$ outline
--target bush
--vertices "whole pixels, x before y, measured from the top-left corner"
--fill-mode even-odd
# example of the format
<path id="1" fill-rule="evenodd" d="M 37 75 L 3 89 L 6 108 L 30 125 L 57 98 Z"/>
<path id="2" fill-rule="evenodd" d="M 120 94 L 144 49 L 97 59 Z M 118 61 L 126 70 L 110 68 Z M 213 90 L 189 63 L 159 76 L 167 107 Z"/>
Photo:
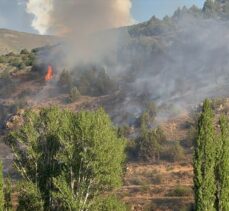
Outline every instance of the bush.
<path id="1" fill-rule="evenodd" d="M 128 160 L 136 160 L 136 159 L 138 155 L 136 142 L 133 140 L 129 140 L 127 139 L 126 153 L 127 155 Z"/>
<path id="2" fill-rule="evenodd" d="M 8 211 L 12 210 L 12 197 L 11 199 L 12 195 L 11 197 L 12 193 L 12 186 L 11 181 L 8 177 L 5 181 L 4 196 L 4 200 L 5 202 L 4 207 L 6 211 Z"/>
<path id="3" fill-rule="evenodd" d="M 12 80 L 8 71 L 5 71 L 1 74 L 0 79 L 0 96 L 3 97 L 8 97 L 13 93 L 16 88 L 16 85 L 14 81 Z"/>
<path id="4" fill-rule="evenodd" d="M 163 178 L 161 174 L 157 174 L 153 176 L 151 180 L 153 184 L 161 184 L 163 182 Z"/>
<path id="5" fill-rule="evenodd" d="M 176 143 L 166 147 L 163 150 L 162 155 L 163 159 L 174 162 L 177 161 L 182 161 L 180 160 L 184 159 L 185 155 L 184 150 L 180 144 L 178 143 Z"/>
<path id="6" fill-rule="evenodd" d="M 69 96 L 69 101 L 72 103 L 79 99 L 81 95 L 80 94 L 79 89 L 78 91 L 77 87 L 73 87 L 70 91 Z"/>
<path id="7" fill-rule="evenodd" d="M 183 142 L 183 146 L 189 148 L 193 146 L 194 140 L 195 139 L 197 135 L 197 131 L 196 127 L 192 126 L 191 126 L 188 132 L 188 135 L 186 140 L 184 141 Z"/>
<path id="8" fill-rule="evenodd" d="M 97 199 L 96 203 L 92 207 L 91 211 L 127 211 L 127 208 L 125 204 L 115 196 L 111 195 L 113 196 L 103 197 L 101 197 Z"/>
<path id="9" fill-rule="evenodd" d="M 29 182 L 24 182 L 20 184 L 19 185 L 18 189 L 19 187 L 18 204 L 17 211 L 38 210 L 36 211 L 43 210 L 43 203 L 40 191 L 39 190 L 33 183 Z"/>
<path id="10" fill-rule="evenodd" d="M 192 196 L 193 192 L 191 188 L 190 187 L 180 186 L 176 186 L 178 187 L 174 187 L 176 188 L 172 190 L 166 195 L 168 196 L 179 197 Z"/>
<path id="11" fill-rule="evenodd" d="M 63 89 L 66 91 L 70 91 L 73 85 L 72 79 L 69 72 L 65 70 L 63 70 L 59 77 L 59 79 L 58 83 L 61 87 Z"/>
<path id="12" fill-rule="evenodd" d="M 136 141 L 137 146 L 136 148 L 139 159 L 148 162 L 153 161 L 157 161 L 160 159 L 160 155 L 162 150 L 162 143 L 165 142 L 166 139 L 164 135 L 162 130 L 157 128 L 158 129 L 153 130 L 147 129 L 147 128 L 143 126 L 141 130 L 141 134 L 139 138 L 138 137 Z"/>
<path id="13" fill-rule="evenodd" d="M 7 61 L 6 57 L 4 56 L 0 56 L 0 63 L 6 63 Z"/>
<path id="14" fill-rule="evenodd" d="M 33 66 L 35 63 L 35 55 L 33 54 L 31 52 L 25 60 L 25 65 L 28 66 Z"/>
<path id="15" fill-rule="evenodd" d="M 20 53 L 21 54 L 29 54 L 29 51 L 26 49 L 22 49 Z"/>

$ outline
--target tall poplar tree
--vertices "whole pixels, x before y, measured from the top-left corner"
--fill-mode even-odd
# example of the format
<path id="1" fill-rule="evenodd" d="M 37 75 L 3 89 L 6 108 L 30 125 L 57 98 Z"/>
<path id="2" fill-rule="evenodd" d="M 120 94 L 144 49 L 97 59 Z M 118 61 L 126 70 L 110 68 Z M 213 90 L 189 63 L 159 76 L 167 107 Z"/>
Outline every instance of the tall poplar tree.
<path id="1" fill-rule="evenodd" d="M 214 117 L 213 112 L 211 107 L 211 103 L 209 100 L 205 100 L 203 106 L 202 113 L 199 119 L 198 124 L 198 130 L 197 137 L 195 141 L 194 160 L 193 159 L 194 169 L 194 180 L 195 202 L 197 211 L 211 211 L 215 210 L 216 192 L 215 168 L 216 160 L 216 137 L 214 129 L 213 119 Z"/>
<path id="2" fill-rule="evenodd" d="M 229 210 L 229 163 L 229 124 L 228 119 L 226 116 L 222 116 L 220 120 L 221 136 L 221 148 L 219 157 L 218 170 L 218 172 L 217 170 L 219 176 L 218 179 L 219 187 L 218 185 L 219 191 L 218 189 L 219 202 L 219 206 L 218 204 L 219 210 L 225 211 Z"/>

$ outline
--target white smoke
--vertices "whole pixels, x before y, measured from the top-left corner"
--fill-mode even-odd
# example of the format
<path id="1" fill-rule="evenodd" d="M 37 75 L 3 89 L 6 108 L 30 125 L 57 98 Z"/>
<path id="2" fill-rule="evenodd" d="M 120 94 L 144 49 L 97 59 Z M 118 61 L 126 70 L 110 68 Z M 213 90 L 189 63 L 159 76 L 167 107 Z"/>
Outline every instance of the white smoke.
<path id="1" fill-rule="evenodd" d="M 28 0 L 27 5 L 27 12 L 34 15 L 32 26 L 41 34 L 46 34 L 50 33 L 58 35 L 62 35 L 70 32 L 76 35 L 81 36 L 90 33 L 92 33 L 110 28 L 119 27 L 131 24 L 133 21 L 130 11 L 131 11 L 131 0 L 69 0 L 65 1 L 61 0 Z"/>
<path id="2" fill-rule="evenodd" d="M 48 29 L 50 26 L 50 15 L 53 10 L 53 0 L 29 0 L 27 3 L 26 8 L 27 6 L 27 12 L 34 15 L 34 18 L 32 22 L 32 27 L 37 30 L 40 34 L 46 34 Z"/>

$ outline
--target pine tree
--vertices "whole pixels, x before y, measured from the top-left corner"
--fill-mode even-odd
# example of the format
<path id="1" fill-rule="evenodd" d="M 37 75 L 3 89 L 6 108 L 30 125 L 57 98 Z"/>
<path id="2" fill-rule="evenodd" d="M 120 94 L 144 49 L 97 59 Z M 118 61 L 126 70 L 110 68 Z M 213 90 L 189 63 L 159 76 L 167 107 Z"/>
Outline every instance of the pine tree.
<path id="1" fill-rule="evenodd" d="M 229 210 L 229 163 L 229 124 L 228 119 L 226 116 L 222 116 L 220 120 L 221 136 L 221 149 L 219 158 L 218 171 L 217 171 L 219 175 L 218 180 L 219 178 L 218 184 L 219 182 L 219 188 L 218 192 L 219 200 L 219 210 L 225 211 Z"/>
<path id="2" fill-rule="evenodd" d="M 216 139 L 213 122 L 213 118 L 214 118 L 212 109 L 211 104 L 209 100 L 205 100 L 203 107 L 202 113 L 199 119 L 198 126 L 198 130 L 197 137 L 195 141 L 195 147 L 193 165 L 194 163 L 194 180 L 195 202 L 197 211 L 211 211 L 215 210 L 216 190 L 215 170 L 216 156 L 216 147 L 217 143 L 215 143 Z"/>
<path id="3" fill-rule="evenodd" d="M 2 162 L 0 162 L 0 211 L 3 211 L 4 209 L 4 198 L 3 183 L 3 171 Z"/>

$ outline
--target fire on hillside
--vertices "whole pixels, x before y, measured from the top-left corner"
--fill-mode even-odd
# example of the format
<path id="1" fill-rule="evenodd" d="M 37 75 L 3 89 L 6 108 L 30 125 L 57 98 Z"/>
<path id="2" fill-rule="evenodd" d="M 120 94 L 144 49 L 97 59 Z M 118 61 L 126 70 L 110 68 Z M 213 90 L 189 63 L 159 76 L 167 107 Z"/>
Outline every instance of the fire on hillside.
<path id="1" fill-rule="evenodd" d="M 46 73 L 45 77 L 45 81 L 50 81 L 53 77 L 53 69 L 51 65 L 48 65 L 47 73 Z"/>

